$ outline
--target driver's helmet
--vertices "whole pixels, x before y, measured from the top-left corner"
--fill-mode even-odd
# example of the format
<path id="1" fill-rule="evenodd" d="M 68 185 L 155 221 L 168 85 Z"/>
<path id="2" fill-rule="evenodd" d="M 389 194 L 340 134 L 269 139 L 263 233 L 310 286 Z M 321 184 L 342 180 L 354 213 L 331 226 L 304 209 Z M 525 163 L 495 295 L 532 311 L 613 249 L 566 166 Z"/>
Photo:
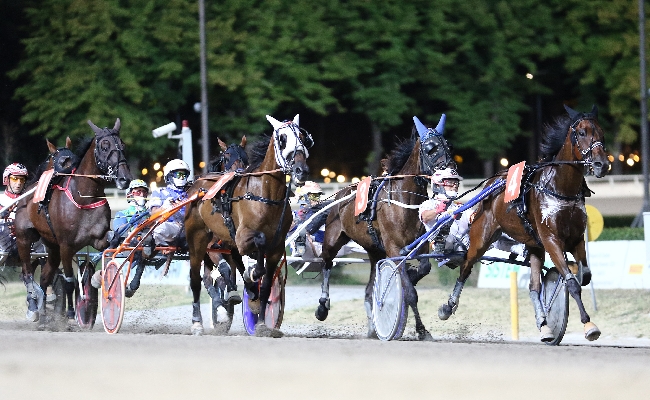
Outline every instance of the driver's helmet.
<path id="1" fill-rule="evenodd" d="M 129 202 L 134 201 L 138 205 L 143 207 L 146 201 L 146 198 L 140 197 L 134 197 L 132 193 L 133 189 L 140 188 L 145 189 L 148 195 L 149 188 L 146 182 L 140 179 L 133 179 L 130 184 L 127 193 L 127 198 Z"/>
<path id="2" fill-rule="evenodd" d="M 9 176 L 24 176 L 26 179 L 28 175 L 28 170 L 23 164 L 17 163 L 12 163 L 6 167 L 3 173 L 3 185 L 8 187 L 9 183 Z"/>
<path id="3" fill-rule="evenodd" d="M 323 192 L 319 184 L 313 181 L 306 181 L 304 185 L 301 189 L 301 193 L 303 198 L 308 201 L 314 201 L 318 202 Z"/>
<path id="4" fill-rule="evenodd" d="M 187 186 L 190 172 L 190 168 L 186 162 L 180 159 L 173 159 L 166 164 L 163 169 L 164 178 L 166 183 L 180 189 L 186 188 L 184 187 Z"/>
<path id="5" fill-rule="evenodd" d="M 459 182 L 464 179 L 457 173 L 456 169 L 448 168 L 438 170 L 433 174 L 432 179 L 432 185 L 436 185 L 444 189 L 445 193 L 449 196 L 456 196 L 458 191 Z"/>

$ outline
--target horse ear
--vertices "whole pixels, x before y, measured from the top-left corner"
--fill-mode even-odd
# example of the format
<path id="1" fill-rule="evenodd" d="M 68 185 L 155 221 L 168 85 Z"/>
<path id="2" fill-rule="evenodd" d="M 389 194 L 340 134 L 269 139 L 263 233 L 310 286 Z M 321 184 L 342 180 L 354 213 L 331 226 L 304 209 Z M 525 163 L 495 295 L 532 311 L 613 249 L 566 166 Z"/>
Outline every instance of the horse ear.
<path id="1" fill-rule="evenodd" d="M 51 143 L 47 138 L 46 141 L 50 154 L 54 154 L 57 150 L 56 146 Z"/>
<path id="2" fill-rule="evenodd" d="M 103 131 L 93 123 L 91 122 L 93 121 L 89 120 L 87 121 L 92 130 L 94 131 L 96 135 L 101 133 Z"/>
<path id="3" fill-rule="evenodd" d="M 413 119 L 415 126 L 420 138 L 420 141 L 422 142 L 427 139 L 426 138 L 426 134 L 428 130 L 428 128 L 415 116 L 413 116 Z"/>
<path id="4" fill-rule="evenodd" d="M 245 135 L 242 138 L 240 145 L 243 148 L 245 148 L 247 141 L 247 139 Z"/>
<path id="5" fill-rule="evenodd" d="M 221 139 L 217 138 L 218 139 L 218 143 L 221 148 L 223 151 L 227 150 L 227 146 L 226 143 L 224 143 Z"/>
<path id="6" fill-rule="evenodd" d="M 119 133 L 121 126 L 121 122 L 119 118 L 117 118 L 113 129 L 117 132 Z"/>
<path id="7" fill-rule="evenodd" d="M 575 119 L 577 119 L 580 115 L 580 113 L 572 109 L 568 106 L 565 104 L 564 103 L 564 107 L 567 112 L 572 120 Z"/>
<path id="8" fill-rule="evenodd" d="M 296 114 L 296 115 L 293 120 L 293 123 L 299 126 L 299 114 Z"/>
<path id="9" fill-rule="evenodd" d="M 598 109 L 596 105 L 594 104 L 592 107 L 592 109 L 590 113 L 595 117 L 597 118 L 598 114 Z"/>
<path id="10" fill-rule="evenodd" d="M 72 147 L 72 143 L 70 137 L 67 137 L 66 139 L 66 143 L 65 147 L 68 149 L 70 149 Z"/>
<path id="11" fill-rule="evenodd" d="M 439 135 L 443 135 L 444 133 L 445 126 L 446 120 L 446 114 L 442 114 L 438 124 L 435 129 Z"/>
<path id="12" fill-rule="evenodd" d="M 268 120 L 275 130 L 279 129 L 282 125 L 282 123 L 276 119 L 269 115 L 266 115 L 266 119 Z"/>

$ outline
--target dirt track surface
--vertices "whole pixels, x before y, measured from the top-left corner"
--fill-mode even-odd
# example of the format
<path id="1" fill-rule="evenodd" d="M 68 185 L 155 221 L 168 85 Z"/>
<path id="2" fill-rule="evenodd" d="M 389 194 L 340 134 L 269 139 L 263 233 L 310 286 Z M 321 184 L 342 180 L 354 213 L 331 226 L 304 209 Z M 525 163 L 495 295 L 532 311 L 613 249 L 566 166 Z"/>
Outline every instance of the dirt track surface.
<path id="1" fill-rule="evenodd" d="M 46 398 L 51 399 L 163 399 L 255 397 L 274 399 L 390 399 L 414 397 L 456 399 L 521 399 L 578 398 L 603 399 L 625 398 L 634 399 L 648 398 L 650 390 L 650 349 L 645 342 L 614 343 L 605 341 L 599 344 L 573 345 L 568 337 L 562 346 L 552 347 L 531 342 L 489 341 L 452 341 L 439 339 L 432 342 L 401 341 L 383 342 L 361 338 L 359 327 L 350 328 L 353 334 L 314 338 L 307 327 L 284 325 L 285 337 L 278 339 L 249 337 L 244 334 L 239 321 L 235 320 L 230 336 L 189 336 L 189 306 L 165 310 L 129 312 L 119 335 L 109 335 L 103 332 L 100 320 L 93 331 L 36 331 L 33 324 L 21 321 L 0 321 L 0 399 Z M 301 293 L 295 292 L 287 303 L 288 309 L 300 306 Z M 336 292 L 337 298 L 361 296 L 358 290 Z M 211 332 L 206 321 L 206 333 Z"/>

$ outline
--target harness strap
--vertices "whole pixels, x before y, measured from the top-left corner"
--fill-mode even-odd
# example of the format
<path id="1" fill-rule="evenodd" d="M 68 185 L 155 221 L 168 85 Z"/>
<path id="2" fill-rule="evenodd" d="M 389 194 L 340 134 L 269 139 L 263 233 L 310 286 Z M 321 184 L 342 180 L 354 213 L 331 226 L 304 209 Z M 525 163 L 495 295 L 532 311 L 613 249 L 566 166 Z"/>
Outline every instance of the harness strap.
<path id="1" fill-rule="evenodd" d="M 69 189 L 70 180 L 72 176 L 68 176 L 64 188 L 56 184 L 52 186 L 53 189 L 57 189 L 64 192 L 70 201 L 74 204 L 76 208 L 81 209 L 94 209 L 105 205 L 108 203 L 107 199 L 102 199 L 96 202 L 85 205 L 80 204 L 75 201 L 72 194 Z M 46 215 L 49 220 L 49 215 L 46 211 Z"/>

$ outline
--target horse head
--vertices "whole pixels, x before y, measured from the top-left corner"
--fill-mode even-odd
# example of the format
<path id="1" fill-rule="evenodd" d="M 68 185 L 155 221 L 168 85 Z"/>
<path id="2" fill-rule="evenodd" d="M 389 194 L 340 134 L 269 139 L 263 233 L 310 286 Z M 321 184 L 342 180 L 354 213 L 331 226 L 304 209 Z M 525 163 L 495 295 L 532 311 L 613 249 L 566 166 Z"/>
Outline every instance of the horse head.
<path id="1" fill-rule="evenodd" d="M 597 107 L 594 105 L 589 113 L 584 113 L 576 111 L 565 105 L 564 106 L 571 121 L 568 134 L 572 145 L 572 152 L 575 158 L 580 161 L 584 161 L 588 169 L 588 173 L 593 173 L 596 177 L 600 178 L 604 176 L 608 173 L 610 163 L 604 145 L 604 133 L 597 120 L 598 114 Z"/>
<path id="2" fill-rule="evenodd" d="M 413 118 L 415 128 L 419 136 L 420 144 L 420 150 L 421 172 L 427 174 L 431 174 L 437 169 L 451 168 L 456 169 L 456 164 L 451 155 L 451 147 L 447 142 L 443 135 L 447 116 L 443 113 L 436 128 L 426 127 L 415 115 Z"/>
<path id="3" fill-rule="evenodd" d="M 274 143 L 275 157 L 277 164 L 286 172 L 290 171 L 292 179 L 296 185 L 302 185 L 303 181 L 308 177 L 309 172 L 309 168 L 306 161 L 309 156 L 308 149 L 313 146 L 313 140 L 310 134 L 305 130 L 299 127 L 299 115 L 296 115 L 292 121 L 287 121 L 281 122 L 266 114 L 266 119 L 270 122 L 274 129 L 272 138 Z"/>
<path id="4" fill-rule="evenodd" d="M 66 147 L 58 148 L 46 139 L 46 141 L 50 154 L 46 162 L 46 166 L 44 169 L 54 168 L 57 173 L 70 174 L 79 165 L 80 159 L 71 149 L 71 141 L 69 137 L 66 137 Z"/>
<path id="5" fill-rule="evenodd" d="M 95 133 L 95 148 L 94 153 L 96 166 L 102 173 L 107 175 L 114 180 L 118 189 L 126 189 L 133 178 L 127 163 L 125 155 L 125 146 L 119 135 L 121 125 L 119 117 L 117 118 L 114 127 L 110 129 L 106 127 L 101 129 L 88 120 L 89 125 Z"/>
<path id="6" fill-rule="evenodd" d="M 242 170 L 246 168 L 249 164 L 248 156 L 245 150 L 245 148 L 247 141 L 246 136 L 243 136 L 240 144 L 233 144 L 229 146 L 224 142 L 218 138 L 218 142 L 222 150 L 217 160 L 213 161 L 208 172 L 224 172 Z"/>

